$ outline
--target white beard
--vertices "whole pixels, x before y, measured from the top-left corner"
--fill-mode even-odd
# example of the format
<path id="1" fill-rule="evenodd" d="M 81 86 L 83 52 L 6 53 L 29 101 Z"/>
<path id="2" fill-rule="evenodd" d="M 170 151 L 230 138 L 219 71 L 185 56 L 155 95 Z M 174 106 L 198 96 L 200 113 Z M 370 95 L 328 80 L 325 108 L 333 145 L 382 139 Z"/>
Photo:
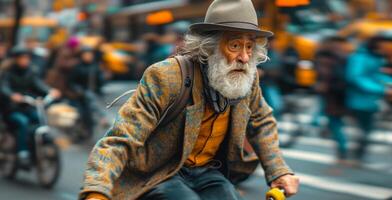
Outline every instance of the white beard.
<path id="1" fill-rule="evenodd" d="M 227 59 L 223 55 L 218 48 L 213 55 L 208 58 L 208 63 L 207 76 L 211 87 L 220 93 L 220 94 L 229 99 L 236 99 L 244 97 L 251 91 L 253 83 L 257 71 L 256 66 L 256 61 L 251 58 L 249 62 L 245 64 L 240 63 L 235 61 L 231 64 L 227 64 Z M 244 70 L 241 72 L 237 72 L 232 70 Z"/>

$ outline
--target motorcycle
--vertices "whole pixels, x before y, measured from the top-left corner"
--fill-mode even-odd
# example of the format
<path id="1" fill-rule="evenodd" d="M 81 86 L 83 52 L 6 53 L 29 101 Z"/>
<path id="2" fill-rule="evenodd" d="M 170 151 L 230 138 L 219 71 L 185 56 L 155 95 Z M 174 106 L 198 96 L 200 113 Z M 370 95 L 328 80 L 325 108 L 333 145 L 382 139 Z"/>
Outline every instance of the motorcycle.
<path id="1" fill-rule="evenodd" d="M 91 135 L 85 127 L 83 120 L 77 109 L 65 102 L 60 102 L 62 103 L 57 103 L 52 105 L 48 110 L 48 121 L 49 125 L 64 133 L 69 136 L 70 139 L 74 142 L 78 142 L 85 139 L 90 138 Z"/>
<path id="2" fill-rule="evenodd" d="M 22 170 L 29 171 L 35 168 L 37 171 L 38 180 L 41 186 L 48 189 L 52 188 L 58 180 L 61 170 L 60 151 L 58 146 L 55 142 L 55 136 L 53 130 L 48 125 L 47 121 L 46 108 L 53 100 L 50 96 L 34 98 L 29 96 L 24 96 L 23 103 L 34 107 L 37 111 L 40 122 L 32 127 L 32 139 L 30 142 L 30 162 L 27 163 L 18 161 L 16 145 L 17 144 L 15 136 L 10 129 L 8 129 L 3 125 L 0 131 L 0 176 L 9 179 L 14 179 L 18 170 Z"/>

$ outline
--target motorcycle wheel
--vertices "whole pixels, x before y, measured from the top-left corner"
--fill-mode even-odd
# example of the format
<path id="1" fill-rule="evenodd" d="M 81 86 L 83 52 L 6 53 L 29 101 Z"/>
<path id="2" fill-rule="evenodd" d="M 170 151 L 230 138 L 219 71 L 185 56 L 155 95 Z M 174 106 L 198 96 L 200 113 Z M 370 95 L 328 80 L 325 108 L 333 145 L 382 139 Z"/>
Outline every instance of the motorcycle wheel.
<path id="1" fill-rule="evenodd" d="M 7 133 L 2 133 L 0 136 L 0 177 L 11 179 L 15 178 L 18 169 L 17 164 L 16 143 L 16 139 L 11 134 Z"/>
<path id="2" fill-rule="evenodd" d="M 47 140 L 48 135 L 44 135 L 46 138 L 40 146 L 38 147 L 37 152 L 39 155 L 36 156 L 37 158 L 36 162 L 37 166 L 37 173 L 39 182 L 42 187 L 49 189 L 51 189 L 57 181 L 59 177 L 61 168 L 61 164 L 60 153 L 59 147 L 54 143 L 53 139 Z"/>

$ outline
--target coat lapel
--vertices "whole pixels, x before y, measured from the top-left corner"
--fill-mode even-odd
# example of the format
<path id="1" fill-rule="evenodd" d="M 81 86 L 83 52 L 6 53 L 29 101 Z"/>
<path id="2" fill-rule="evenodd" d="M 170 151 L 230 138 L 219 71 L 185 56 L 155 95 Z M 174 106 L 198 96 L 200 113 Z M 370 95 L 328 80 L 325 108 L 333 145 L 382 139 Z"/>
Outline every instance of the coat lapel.
<path id="1" fill-rule="evenodd" d="M 246 100 L 242 100 L 237 104 L 233 106 L 231 111 L 230 132 L 229 144 L 228 159 L 231 160 L 235 160 L 236 157 L 239 156 L 243 157 L 242 152 L 244 142 L 245 138 L 245 133 L 247 126 L 251 113 L 246 102 Z"/>
<path id="2" fill-rule="evenodd" d="M 191 152 L 196 141 L 200 130 L 201 123 L 204 113 L 204 100 L 202 94 L 202 86 L 203 88 L 202 81 L 200 66 L 196 64 L 194 71 L 194 80 L 192 90 L 192 96 L 194 104 L 186 108 L 186 119 L 184 131 L 184 139 L 183 148 L 182 161 L 186 160 Z"/>

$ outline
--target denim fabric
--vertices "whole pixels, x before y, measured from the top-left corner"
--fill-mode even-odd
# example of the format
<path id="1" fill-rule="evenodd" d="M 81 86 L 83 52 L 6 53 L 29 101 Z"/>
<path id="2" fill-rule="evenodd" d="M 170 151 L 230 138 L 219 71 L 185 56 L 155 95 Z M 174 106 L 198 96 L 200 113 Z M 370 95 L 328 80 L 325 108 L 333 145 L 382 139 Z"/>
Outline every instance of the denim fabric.
<path id="1" fill-rule="evenodd" d="M 346 136 L 343 131 L 343 128 L 344 124 L 341 116 L 339 116 L 327 115 L 327 116 L 329 120 L 329 128 L 332 132 L 334 140 L 337 142 L 338 148 L 338 156 L 341 158 L 346 158 L 347 156 L 347 140 Z"/>
<path id="2" fill-rule="evenodd" d="M 356 151 L 354 156 L 358 159 L 363 159 L 364 153 L 365 155 L 366 148 L 369 142 L 368 141 L 369 134 L 371 131 L 373 127 L 373 117 L 374 113 L 372 112 L 362 111 L 358 110 L 354 110 L 353 112 L 354 116 L 356 119 L 360 128 L 362 129 L 364 136 L 363 134 L 359 140 L 359 147 Z"/>
<path id="3" fill-rule="evenodd" d="M 177 199 L 187 200 L 240 200 L 241 199 L 235 188 L 230 181 L 225 178 L 218 170 L 214 168 L 202 167 L 197 167 L 191 168 L 183 167 L 176 175 L 169 179 L 159 184 L 140 198 L 140 200 L 179 200 Z"/>
<path id="4" fill-rule="evenodd" d="M 17 135 L 17 150 L 20 151 L 28 150 L 28 142 L 27 142 L 30 137 L 29 127 L 30 125 L 38 123 L 38 115 L 36 111 L 34 110 L 27 110 L 29 111 L 21 112 L 14 112 L 10 114 L 9 119 L 10 123 L 15 127 Z"/>
<path id="5" fill-rule="evenodd" d="M 263 90 L 263 95 L 268 104 L 273 108 L 274 115 L 275 117 L 279 117 L 283 109 L 283 105 L 282 96 L 280 89 L 278 86 L 279 85 L 271 84 L 269 85 L 261 85 L 261 86 Z"/>

